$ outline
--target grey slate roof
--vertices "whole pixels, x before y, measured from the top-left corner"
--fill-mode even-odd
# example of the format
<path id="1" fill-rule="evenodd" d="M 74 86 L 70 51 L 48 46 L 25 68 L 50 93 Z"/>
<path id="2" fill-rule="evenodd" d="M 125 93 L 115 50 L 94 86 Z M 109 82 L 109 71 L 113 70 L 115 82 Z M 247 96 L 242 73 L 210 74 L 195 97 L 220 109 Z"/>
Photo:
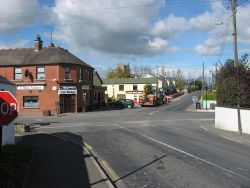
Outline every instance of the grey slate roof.
<path id="1" fill-rule="evenodd" d="M 94 69 L 94 68 L 89 65 L 78 58 L 66 50 L 61 48 L 55 47 L 49 47 L 47 48 L 42 48 L 39 52 L 35 52 L 33 48 L 8 49 L 4 49 L 0 50 L 0 66 L 16 66 L 35 65 L 39 65 L 58 64 L 76 64 L 85 66 L 89 68 Z"/>
<path id="2" fill-rule="evenodd" d="M 149 78 L 116 78 L 106 79 L 102 79 L 103 83 L 103 85 L 120 84 L 153 84 L 158 82 L 158 79 L 155 77 L 151 77 Z"/>
<path id="3" fill-rule="evenodd" d="M 0 75 L 0 83 L 12 85 L 16 85 L 15 84 L 8 80 L 4 77 Z"/>

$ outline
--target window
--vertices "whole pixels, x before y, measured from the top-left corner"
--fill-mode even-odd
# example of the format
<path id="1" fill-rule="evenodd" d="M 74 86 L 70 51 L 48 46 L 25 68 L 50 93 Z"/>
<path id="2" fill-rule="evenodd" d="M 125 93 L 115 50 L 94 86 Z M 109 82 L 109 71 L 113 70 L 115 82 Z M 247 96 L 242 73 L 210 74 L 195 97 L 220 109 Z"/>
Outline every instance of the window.
<path id="1" fill-rule="evenodd" d="M 18 67 L 17 66 L 14 70 L 14 79 L 17 80 L 21 80 L 22 78 L 22 68 Z"/>
<path id="2" fill-rule="evenodd" d="M 80 71 L 79 76 L 79 80 L 83 80 L 83 69 L 81 68 L 78 70 Z"/>
<path id="3" fill-rule="evenodd" d="M 83 102 L 86 103 L 87 101 L 87 93 L 85 91 L 83 94 Z"/>
<path id="4" fill-rule="evenodd" d="M 65 79 L 71 79 L 70 72 L 70 67 L 65 67 Z"/>
<path id="5" fill-rule="evenodd" d="M 37 67 L 37 71 L 36 74 L 37 72 L 36 77 L 38 79 L 45 79 L 45 69 L 42 65 L 41 67 Z"/>
<path id="6" fill-rule="evenodd" d="M 124 91 L 124 85 L 119 85 L 119 91 Z"/>
<path id="7" fill-rule="evenodd" d="M 36 96 L 24 96 L 23 99 L 23 107 L 32 108 L 38 108 L 38 97 Z"/>
<path id="8" fill-rule="evenodd" d="M 133 85 L 133 91 L 137 91 L 137 85 Z"/>
<path id="9" fill-rule="evenodd" d="M 97 100 L 97 93 L 95 92 L 93 92 L 93 99 L 94 101 Z"/>
<path id="10" fill-rule="evenodd" d="M 106 92 L 107 90 L 107 86 L 106 86 L 104 87 L 103 87 Z"/>

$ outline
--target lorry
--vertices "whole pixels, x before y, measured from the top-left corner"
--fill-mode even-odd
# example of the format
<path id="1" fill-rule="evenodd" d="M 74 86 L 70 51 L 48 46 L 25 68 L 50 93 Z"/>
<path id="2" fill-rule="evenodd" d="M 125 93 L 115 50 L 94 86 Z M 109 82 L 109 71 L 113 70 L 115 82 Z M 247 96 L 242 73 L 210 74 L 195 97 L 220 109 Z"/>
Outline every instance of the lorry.
<path id="1" fill-rule="evenodd" d="M 153 87 L 151 86 L 153 85 L 145 85 L 144 87 L 143 96 L 142 94 L 139 98 L 139 105 L 140 103 L 142 107 L 145 106 L 157 106 L 163 103 L 163 99 L 162 95 L 158 95 L 157 88 Z"/>

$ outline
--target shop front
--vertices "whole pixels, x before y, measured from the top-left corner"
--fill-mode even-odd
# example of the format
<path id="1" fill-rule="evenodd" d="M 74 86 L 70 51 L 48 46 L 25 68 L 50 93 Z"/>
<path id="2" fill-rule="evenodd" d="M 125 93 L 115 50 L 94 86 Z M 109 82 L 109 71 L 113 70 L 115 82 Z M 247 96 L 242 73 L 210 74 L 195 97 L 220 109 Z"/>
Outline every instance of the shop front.
<path id="1" fill-rule="evenodd" d="M 77 90 L 76 86 L 60 86 L 59 90 L 58 91 L 59 96 L 60 100 L 59 104 L 60 106 L 60 113 L 76 112 L 77 106 L 76 102 L 77 94 Z"/>

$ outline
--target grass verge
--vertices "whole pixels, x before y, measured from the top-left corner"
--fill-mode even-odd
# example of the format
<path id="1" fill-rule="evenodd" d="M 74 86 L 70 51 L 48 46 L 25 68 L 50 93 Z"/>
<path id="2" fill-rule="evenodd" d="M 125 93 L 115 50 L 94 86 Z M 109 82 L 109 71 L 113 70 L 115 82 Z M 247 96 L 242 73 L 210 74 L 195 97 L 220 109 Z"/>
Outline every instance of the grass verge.
<path id="1" fill-rule="evenodd" d="M 32 147 L 22 144 L 16 144 L 14 145 L 7 145 L 2 147 L 2 150 L 0 156 L 0 188 L 20 188 L 24 187 L 25 180 L 27 175 L 30 168 L 30 164 L 32 157 Z"/>

